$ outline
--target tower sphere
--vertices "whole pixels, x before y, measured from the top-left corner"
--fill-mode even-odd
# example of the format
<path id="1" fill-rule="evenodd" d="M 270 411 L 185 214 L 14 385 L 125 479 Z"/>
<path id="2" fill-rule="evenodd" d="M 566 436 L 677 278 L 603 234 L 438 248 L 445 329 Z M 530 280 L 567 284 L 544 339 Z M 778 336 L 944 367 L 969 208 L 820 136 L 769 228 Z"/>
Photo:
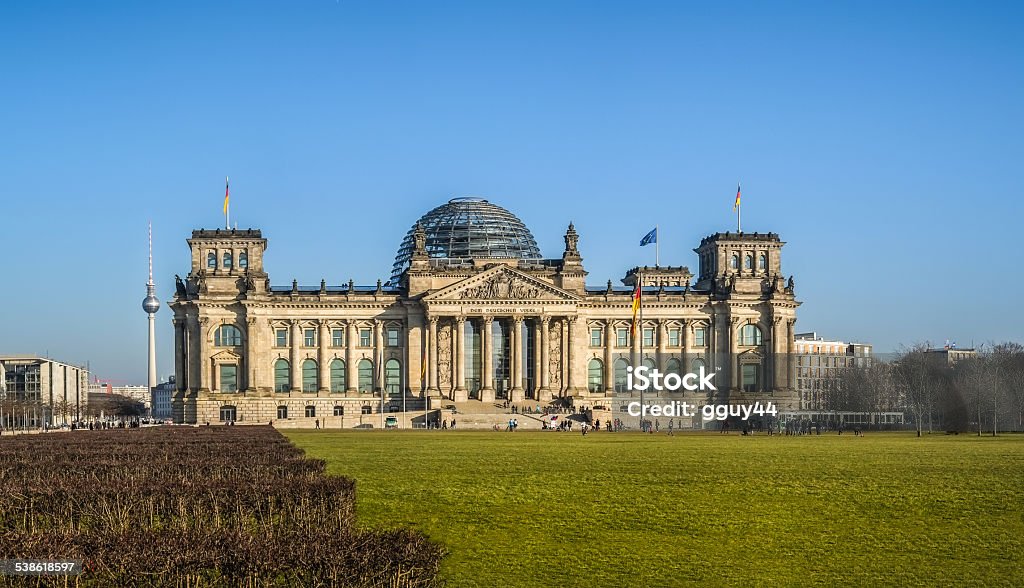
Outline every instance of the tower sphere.
<path id="1" fill-rule="evenodd" d="M 142 306 L 145 312 L 149 314 L 155 314 L 160 308 L 160 303 L 156 296 L 151 291 L 145 298 L 142 303 Z"/>

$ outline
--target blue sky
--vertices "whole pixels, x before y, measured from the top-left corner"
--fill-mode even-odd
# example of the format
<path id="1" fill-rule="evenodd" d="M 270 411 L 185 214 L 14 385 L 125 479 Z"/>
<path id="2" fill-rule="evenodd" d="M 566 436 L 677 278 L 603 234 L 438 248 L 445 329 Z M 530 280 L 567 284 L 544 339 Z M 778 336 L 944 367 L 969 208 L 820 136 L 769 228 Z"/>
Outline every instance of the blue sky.
<path id="1" fill-rule="evenodd" d="M 101 377 L 133 383 L 145 381 L 146 222 L 153 219 L 155 270 L 160 299 L 170 299 L 174 274 L 188 273 L 187 238 L 193 228 L 220 226 L 224 175 L 232 177 L 232 221 L 261 229 L 270 241 L 266 264 L 274 284 L 386 280 L 403 233 L 422 213 L 454 196 L 480 195 L 515 212 L 530 227 L 546 256 L 559 256 L 566 224 L 575 222 L 591 284 L 620 279 L 626 268 L 653 261 L 654 249 L 636 244 L 655 223 L 661 225 L 661 263 L 697 266 L 692 250 L 707 233 L 735 229 L 732 201 L 738 179 L 743 183 L 744 230 L 778 231 L 786 242 L 784 272 L 794 275 L 802 306 L 797 327 L 830 337 L 871 342 L 882 352 L 917 342 L 1020 340 L 1019 293 L 1024 285 L 1018 265 L 1024 83 L 1020 3 L 419 2 L 279 1 L 233 2 L 10 2 L 0 5 L 0 239 L 6 267 L 0 297 L 0 353 L 39 353 L 90 366 Z M 172 370 L 170 311 L 157 314 L 160 379 Z"/>

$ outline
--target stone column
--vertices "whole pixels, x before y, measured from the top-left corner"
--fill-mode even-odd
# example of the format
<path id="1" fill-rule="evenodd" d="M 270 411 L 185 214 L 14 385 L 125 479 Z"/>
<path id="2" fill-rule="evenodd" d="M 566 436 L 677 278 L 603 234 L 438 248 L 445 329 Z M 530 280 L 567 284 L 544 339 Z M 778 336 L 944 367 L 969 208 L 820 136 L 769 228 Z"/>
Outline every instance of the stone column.
<path id="1" fill-rule="evenodd" d="M 495 391 L 493 387 L 493 347 L 492 316 L 484 316 L 481 320 L 483 334 L 482 365 L 482 383 L 480 393 L 480 400 L 486 402 L 493 402 L 495 399 Z"/>
<path id="2" fill-rule="evenodd" d="M 635 328 L 635 333 L 632 327 L 630 334 L 631 338 L 630 342 L 631 346 L 631 364 L 635 369 L 641 365 L 642 365 L 643 358 L 641 354 L 641 345 L 643 334 L 643 323 L 638 321 Z"/>
<path id="3" fill-rule="evenodd" d="M 440 393 L 438 382 L 438 316 L 429 316 L 427 344 L 428 346 L 428 365 L 427 369 L 428 377 L 428 391 L 429 395 L 436 395 Z"/>
<path id="4" fill-rule="evenodd" d="M 464 402 L 468 400 L 468 394 L 465 383 L 465 357 L 466 353 L 465 344 L 465 318 L 461 316 L 456 317 L 453 337 L 455 340 L 455 387 L 453 401 L 458 402 Z"/>
<path id="5" fill-rule="evenodd" d="M 688 319 L 681 320 L 681 331 L 680 335 L 682 339 L 681 344 L 682 353 L 681 372 L 684 374 L 691 372 L 692 356 L 692 351 L 691 347 L 692 339 L 690 335 L 690 330 L 694 322 Z"/>
<path id="6" fill-rule="evenodd" d="M 197 423 L 196 406 L 196 398 L 205 383 L 201 380 L 204 348 L 201 338 L 201 325 L 198 315 L 192 314 L 187 317 L 187 357 L 189 365 L 188 370 L 188 390 L 183 401 L 183 423 L 192 424 Z"/>
<path id="7" fill-rule="evenodd" d="M 291 383 L 291 392 L 301 392 L 301 376 L 300 353 L 301 332 L 298 320 L 292 319 L 290 326 L 290 332 L 289 341 L 290 345 Z"/>
<path id="8" fill-rule="evenodd" d="M 184 404 L 189 378 L 187 373 L 188 365 L 188 355 L 186 349 L 186 322 L 181 319 L 174 319 L 175 337 L 176 383 L 176 388 L 172 400 L 172 419 L 175 424 L 184 424 Z"/>
<path id="9" fill-rule="evenodd" d="M 729 350 L 729 380 L 731 383 L 730 390 L 735 391 L 740 391 L 739 365 L 738 358 L 739 352 L 737 332 L 738 325 L 740 318 L 731 316 L 727 322 Z"/>
<path id="10" fill-rule="evenodd" d="M 383 323 L 379 320 L 374 320 L 374 355 L 373 364 L 375 368 L 374 373 L 374 392 L 378 394 L 383 390 L 384 384 L 383 331 Z"/>
<path id="11" fill-rule="evenodd" d="M 354 351 L 357 339 L 357 335 L 355 322 L 350 320 L 346 325 L 346 347 L 345 351 L 346 371 L 346 395 L 354 395 L 357 391 L 357 379 L 358 375 L 357 368 L 355 364 L 355 355 Z"/>
<path id="12" fill-rule="evenodd" d="M 786 334 L 787 339 L 786 344 L 787 353 L 785 370 L 787 375 L 786 389 L 794 389 L 796 386 L 796 367 L 794 358 L 795 356 L 795 335 L 794 330 L 796 319 L 788 319 L 786 322 L 787 325 Z"/>
<path id="13" fill-rule="evenodd" d="M 604 336 L 604 377 L 605 383 L 604 390 L 605 394 L 611 396 L 614 392 L 614 371 L 613 348 L 615 341 L 614 325 L 613 320 L 609 319 L 605 321 Z"/>
<path id="14" fill-rule="evenodd" d="M 513 362 L 511 400 L 514 402 L 521 402 L 525 400 L 525 395 L 523 385 L 523 377 L 524 373 L 523 366 L 522 338 L 523 318 L 517 315 L 512 319 L 512 325 L 510 342 L 512 347 L 512 358 Z"/>
<path id="15" fill-rule="evenodd" d="M 240 382 L 240 390 L 247 394 L 257 394 L 260 379 L 258 375 L 259 371 L 258 346 L 259 335 L 257 324 L 257 318 L 249 315 L 246 320 L 247 328 L 245 335 L 245 355 L 239 367 L 240 376 L 244 378 L 244 382 Z"/>
<path id="16" fill-rule="evenodd" d="M 657 365 L 659 370 L 663 373 L 665 372 L 667 360 L 666 355 L 667 357 L 667 327 L 665 319 L 659 319 L 657 322 L 657 329 L 656 333 L 657 339 Z"/>
<path id="17" fill-rule="evenodd" d="M 198 371 L 199 367 L 198 358 L 199 353 L 198 331 L 198 317 L 190 313 L 186 315 L 184 329 L 184 334 L 186 349 L 186 378 L 188 391 L 193 393 L 198 390 L 200 383 L 198 379 Z"/>
<path id="18" fill-rule="evenodd" d="M 782 349 L 783 341 L 780 340 L 780 329 L 781 317 L 773 316 L 770 325 L 770 334 L 771 346 L 766 346 L 770 351 L 770 355 L 768 359 L 769 371 L 769 377 L 765 380 L 771 382 L 771 387 L 772 391 L 782 389 L 784 382 L 783 372 L 780 368 L 780 356 L 783 354 Z"/>
<path id="19" fill-rule="evenodd" d="M 573 396 L 580 396 L 581 392 L 576 383 L 575 377 L 576 367 L 574 363 L 575 358 L 574 347 L 576 340 L 574 333 L 577 320 L 577 316 L 568 316 L 566 319 L 566 344 L 564 356 L 566 365 L 566 394 Z"/>
<path id="20" fill-rule="evenodd" d="M 530 325 L 533 335 L 533 353 L 532 357 L 533 367 L 532 396 L 534 400 L 538 400 L 539 396 L 541 372 L 541 329 L 539 317 L 535 317 L 530 321 Z"/>
<path id="21" fill-rule="evenodd" d="M 541 338 L 540 347 L 541 369 L 539 374 L 540 386 L 538 393 L 538 400 L 547 401 L 551 399 L 549 354 L 550 346 L 550 317 L 541 315 L 540 320 Z"/>
<path id="22" fill-rule="evenodd" d="M 320 319 L 318 327 L 318 374 L 319 378 L 318 387 L 318 393 L 328 393 L 330 389 L 328 348 L 328 342 L 330 339 L 330 333 L 327 320 Z"/>
<path id="23" fill-rule="evenodd" d="M 718 350 L 717 346 L 718 342 L 717 330 L 719 325 L 716 319 L 715 311 L 713 309 L 709 322 L 706 335 L 706 348 L 707 371 L 715 371 L 719 365 L 718 360 Z"/>
<path id="24" fill-rule="evenodd" d="M 211 387 L 210 360 L 206 357 L 208 352 L 208 345 L 205 336 L 209 322 L 209 317 L 199 317 L 198 321 L 195 325 L 193 343 L 192 348 L 194 357 L 198 365 L 197 376 L 198 391 L 201 393 L 210 393 Z"/>
<path id="25" fill-rule="evenodd" d="M 175 363 L 176 385 L 176 391 L 181 392 L 185 390 L 188 379 L 186 373 L 185 334 L 185 322 L 180 319 L 173 319 L 175 342 Z"/>

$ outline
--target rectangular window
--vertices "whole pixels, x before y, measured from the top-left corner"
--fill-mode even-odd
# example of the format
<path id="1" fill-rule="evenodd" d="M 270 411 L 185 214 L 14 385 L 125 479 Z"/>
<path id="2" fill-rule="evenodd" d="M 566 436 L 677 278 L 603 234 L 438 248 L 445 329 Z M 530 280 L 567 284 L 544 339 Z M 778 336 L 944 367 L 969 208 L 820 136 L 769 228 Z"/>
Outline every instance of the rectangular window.
<path id="1" fill-rule="evenodd" d="M 307 418 L 311 418 L 316 416 L 316 410 L 315 406 L 310 405 L 305 407 L 305 415 Z"/>
<path id="2" fill-rule="evenodd" d="M 345 330 L 343 329 L 337 328 L 332 330 L 332 347 L 343 347 L 345 343 L 344 342 L 344 338 Z"/>
<path id="3" fill-rule="evenodd" d="M 288 329 L 284 328 L 280 328 L 275 330 L 276 341 L 275 339 L 275 345 L 278 347 L 288 347 Z"/>
<path id="4" fill-rule="evenodd" d="M 386 345 L 389 347 L 399 347 L 399 329 L 392 327 L 387 329 L 386 334 Z"/>
<path id="5" fill-rule="evenodd" d="M 629 330 L 626 328 L 617 328 L 616 331 L 616 347 L 629 347 Z"/>
<path id="6" fill-rule="evenodd" d="M 746 364 L 742 366 L 742 387 L 745 392 L 756 392 L 758 389 L 758 376 L 759 366 L 754 364 Z"/>
<path id="7" fill-rule="evenodd" d="M 595 347 L 599 347 L 603 346 L 603 328 L 592 328 L 590 334 L 591 334 L 590 341 L 590 346 Z"/>
<path id="8" fill-rule="evenodd" d="M 359 343 L 361 347 L 370 347 L 372 339 L 371 334 L 371 329 L 367 328 L 362 328 L 359 332 L 360 339 Z"/>
<path id="9" fill-rule="evenodd" d="M 316 328 L 308 328 L 304 330 L 304 346 L 309 347 L 314 347 L 317 345 Z"/>
<path id="10" fill-rule="evenodd" d="M 649 348 L 655 345 L 654 328 L 643 328 L 643 345 Z"/>
<path id="11" fill-rule="evenodd" d="M 668 345 L 672 347 L 678 347 L 681 345 L 680 338 L 680 330 L 677 328 L 673 328 L 668 330 Z"/>
<path id="12" fill-rule="evenodd" d="M 288 411 L 287 406 L 278 406 L 277 411 L 277 419 L 288 419 Z"/>
<path id="13" fill-rule="evenodd" d="M 694 347 L 704 347 L 707 345 L 706 340 L 706 329 L 703 327 L 697 327 L 694 332 Z"/>
<path id="14" fill-rule="evenodd" d="M 222 364 L 220 367 L 220 391 L 224 393 L 232 393 L 237 392 L 237 365 L 233 364 Z"/>

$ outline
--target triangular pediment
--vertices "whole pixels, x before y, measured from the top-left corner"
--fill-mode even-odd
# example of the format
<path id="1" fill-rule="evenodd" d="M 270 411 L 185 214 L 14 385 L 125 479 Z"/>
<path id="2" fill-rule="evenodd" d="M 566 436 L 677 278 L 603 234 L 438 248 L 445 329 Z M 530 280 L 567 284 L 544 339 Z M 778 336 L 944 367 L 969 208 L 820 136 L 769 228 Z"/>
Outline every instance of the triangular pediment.
<path id="1" fill-rule="evenodd" d="M 760 361 L 764 359 L 764 355 L 757 349 L 756 348 L 752 349 L 749 349 L 739 354 L 739 359 L 744 360 L 755 360 Z"/>
<path id="2" fill-rule="evenodd" d="M 233 351 L 225 349 L 213 354 L 211 358 L 215 361 L 234 361 L 240 359 L 239 355 Z"/>
<path id="3" fill-rule="evenodd" d="M 509 300 L 575 302 L 580 301 L 580 297 L 533 276 L 507 266 L 498 266 L 484 271 L 476 275 L 450 285 L 424 297 L 423 301 L 505 301 Z"/>

